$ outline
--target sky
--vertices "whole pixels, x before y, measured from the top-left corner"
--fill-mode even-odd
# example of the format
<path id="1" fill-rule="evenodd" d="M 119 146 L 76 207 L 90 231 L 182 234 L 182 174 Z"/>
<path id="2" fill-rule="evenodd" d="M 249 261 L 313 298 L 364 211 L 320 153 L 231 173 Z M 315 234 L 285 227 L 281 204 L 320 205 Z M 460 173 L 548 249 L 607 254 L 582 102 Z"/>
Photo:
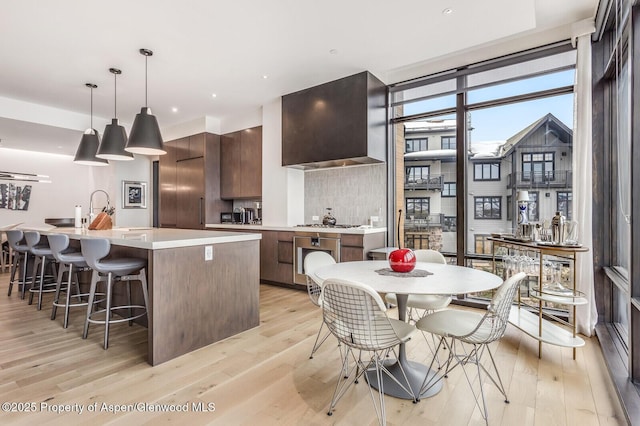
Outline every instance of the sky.
<path id="1" fill-rule="evenodd" d="M 471 143 L 505 140 L 545 115 L 551 113 L 571 129 L 573 128 L 573 94 L 543 98 L 496 107 L 470 111 L 471 137 Z M 501 98 L 553 88 L 572 85 L 574 78 L 574 70 L 570 70 L 484 88 L 468 92 L 468 103 L 472 103 Z M 404 108 L 404 115 L 408 115 L 445 108 L 455 104 L 455 98 L 453 94 L 439 98 L 407 104 Z M 455 119 L 454 115 L 439 118 Z"/>

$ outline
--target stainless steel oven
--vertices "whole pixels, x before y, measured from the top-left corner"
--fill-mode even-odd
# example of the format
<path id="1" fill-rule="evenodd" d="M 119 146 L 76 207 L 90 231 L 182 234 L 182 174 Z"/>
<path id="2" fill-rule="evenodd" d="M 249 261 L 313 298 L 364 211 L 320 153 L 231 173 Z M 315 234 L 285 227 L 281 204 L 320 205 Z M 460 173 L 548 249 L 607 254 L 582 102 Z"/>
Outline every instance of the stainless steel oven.
<path id="1" fill-rule="evenodd" d="M 340 235 L 335 233 L 305 232 L 296 232 L 294 235 L 294 251 L 293 255 L 294 271 L 294 283 L 299 284 L 306 284 L 306 274 L 304 270 L 304 259 L 307 254 L 314 251 L 323 251 L 329 254 L 338 262 L 340 261 Z"/>

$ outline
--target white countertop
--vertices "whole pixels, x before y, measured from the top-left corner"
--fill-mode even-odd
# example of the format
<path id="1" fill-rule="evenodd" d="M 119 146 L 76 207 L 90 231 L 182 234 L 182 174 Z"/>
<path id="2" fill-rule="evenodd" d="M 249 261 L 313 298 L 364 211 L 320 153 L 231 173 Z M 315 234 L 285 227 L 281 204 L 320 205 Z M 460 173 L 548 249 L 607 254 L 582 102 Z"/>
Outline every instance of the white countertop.
<path id="1" fill-rule="evenodd" d="M 249 225 L 225 223 L 223 224 L 206 224 L 206 228 L 229 229 L 248 231 L 254 230 L 257 231 L 267 231 L 316 232 L 327 233 L 350 234 L 361 235 L 385 232 L 387 231 L 387 227 L 377 227 L 373 228 L 364 226 L 353 228 L 331 228 L 315 227 L 293 226 L 280 226 L 258 225 Z"/>
<path id="2" fill-rule="evenodd" d="M 153 250 L 214 244 L 229 243 L 261 239 L 261 233 L 244 233 L 217 231 L 161 228 L 116 228 L 109 230 L 85 230 L 64 227 L 39 231 L 43 234 L 61 233 L 68 234 L 71 239 L 92 238 L 106 238 L 110 240 L 111 244 Z"/>

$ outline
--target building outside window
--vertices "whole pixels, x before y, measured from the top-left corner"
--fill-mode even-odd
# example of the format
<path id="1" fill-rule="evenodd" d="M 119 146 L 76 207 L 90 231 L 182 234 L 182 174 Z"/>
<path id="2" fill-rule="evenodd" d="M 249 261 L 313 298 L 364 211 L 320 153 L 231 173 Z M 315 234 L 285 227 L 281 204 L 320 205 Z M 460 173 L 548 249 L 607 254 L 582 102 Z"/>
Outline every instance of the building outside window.
<path id="1" fill-rule="evenodd" d="M 474 197 L 475 215 L 475 219 L 501 219 L 501 203 L 502 197 L 498 196 L 482 196 L 478 197 Z"/>
<path id="2" fill-rule="evenodd" d="M 456 216 L 444 216 L 443 221 L 443 231 L 446 232 L 455 232 L 456 230 Z"/>
<path id="3" fill-rule="evenodd" d="M 540 221 L 538 205 L 539 199 L 539 191 L 529 191 L 529 201 L 527 204 L 527 212 L 529 222 L 536 221 Z"/>
<path id="4" fill-rule="evenodd" d="M 492 242 L 486 239 L 491 235 L 481 234 L 474 234 L 474 246 L 476 254 L 492 254 Z"/>
<path id="5" fill-rule="evenodd" d="M 532 180 L 535 182 L 546 182 L 554 180 L 555 160 L 554 152 L 547 152 L 543 153 L 522 153 L 522 179 L 527 181 Z"/>
<path id="6" fill-rule="evenodd" d="M 567 220 L 572 218 L 572 192 L 557 192 L 557 211 L 561 212 L 561 213 Z"/>
<path id="7" fill-rule="evenodd" d="M 456 195 L 456 183 L 454 182 L 445 182 L 443 185 L 442 197 L 455 197 Z"/>
<path id="8" fill-rule="evenodd" d="M 442 136 L 441 139 L 441 149 L 456 149 L 456 137 L 454 136 Z"/>
<path id="9" fill-rule="evenodd" d="M 474 166 L 474 181 L 491 181 L 500 180 L 500 163 L 476 163 Z"/>
<path id="10" fill-rule="evenodd" d="M 405 153 L 424 151 L 428 150 L 428 138 L 419 138 L 417 139 L 406 139 L 405 148 Z"/>
<path id="11" fill-rule="evenodd" d="M 406 183 L 417 183 L 426 182 L 429 178 L 430 170 L 430 166 L 413 166 L 406 168 Z"/>
<path id="12" fill-rule="evenodd" d="M 430 211 L 430 200 L 427 196 L 423 198 L 406 198 L 406 214 L 407 218 L 414 219 L 427 219 L 429 215 Z"/>

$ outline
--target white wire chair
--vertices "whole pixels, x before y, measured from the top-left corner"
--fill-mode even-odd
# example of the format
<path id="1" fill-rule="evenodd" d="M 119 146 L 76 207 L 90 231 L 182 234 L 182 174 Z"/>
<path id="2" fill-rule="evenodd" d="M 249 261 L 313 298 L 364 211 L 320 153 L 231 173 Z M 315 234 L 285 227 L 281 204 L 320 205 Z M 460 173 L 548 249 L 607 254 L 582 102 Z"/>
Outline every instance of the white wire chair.
<path id="1" fill-rule="evenodd" d="M 509 404 L 509 401 L 492 353 L 489 344 L 501 338 L 505 332 L 514 297 L 522 279 L 526 277 L 525 273 L 521 272 L 504 281 L 493 296 L 492 300 L 484 314 L 475 311 L 457 310 L 450 309 L 436 312 L 423 318 L 417 322 L 416 327 L 420 330 L 439 335 L 440 339 L 437 350 L 444 346 L 449 349 L 449 356 L 446 362 L 445 372 L 438 377 L 434 375 L 425 377 L 421 390 L 421 394 L 427 390 L 457 366 L 462 365 L 465 376 L 474 396 L 475 401 L 488 425 L 488 418 L 487 407 L 482 382 L 482 371 L 486 375 L 502 394 L 505 398 L 504 402 Z M 468 364 L 475 364 L 482 402 L 481 407 L 471 379 L 464 366 Z M 487 369 L 481 362 L 481 358 L 486 351 L 491 361 L 491 365 Z M 490 371 L 491 366 L 495 372 L 495 378 Z M 464 344 L 471 345 L 470 351 Z M 432 360 L 430 368 L 434 365 Z"/>
<path id="2" fill-rule="evenodd" d="M 345 345 L 346 351 L 332 400 L 327 414 L 332 415 L 336 405 L 352 384 L 357 383 L 360 377 L 368 370 L 375 369 L 378 386 L 378 404 L 371 387 L 369 389 L 374 408 L 380 424 L 386 424 L 386 416 L 384 404 L 384 374 L 393 381 L 416 400 L 414 393 L 408 385 L 408 381 L 405 373 L 400 366 L 404 380 L 404 384 L 390 374 L 384 364 L 385 359 L 392 351 L 397 358 L 394 350 L 396 346 L 409 340 L 415 330 L 415 326 L 387 317 L 385 304 L 380 295 L 367 285 L 351 281 L 331 278 L 323 281 L 322 300 L 323 320 L 333 335 Z M 363 352 L 370 353 L 371 359 L 362 361 Z M 349 370 L 348 365 L 349 354 L 354 362 Z M 354 350 L 358 350 L 358 356 L 355 355 Z"/>
<path id="3" fill-rule="evenodd" d="M 306 276 L 307 288 L 309 297 L 312 303 L 320 308 L 321 305 L 321 283 L 319 278 L 314 273 L 318 268 L 336 263 L 334 258 L 326 252 L 320 251 L 315 251 L 306 255 L 304 259 L 304 269 Z M 321 339 L 324 322 L 322 322 L 319 329 L 309 358 L 312 359 L 314 354 L 331 333 L 328 330 Z"/>

